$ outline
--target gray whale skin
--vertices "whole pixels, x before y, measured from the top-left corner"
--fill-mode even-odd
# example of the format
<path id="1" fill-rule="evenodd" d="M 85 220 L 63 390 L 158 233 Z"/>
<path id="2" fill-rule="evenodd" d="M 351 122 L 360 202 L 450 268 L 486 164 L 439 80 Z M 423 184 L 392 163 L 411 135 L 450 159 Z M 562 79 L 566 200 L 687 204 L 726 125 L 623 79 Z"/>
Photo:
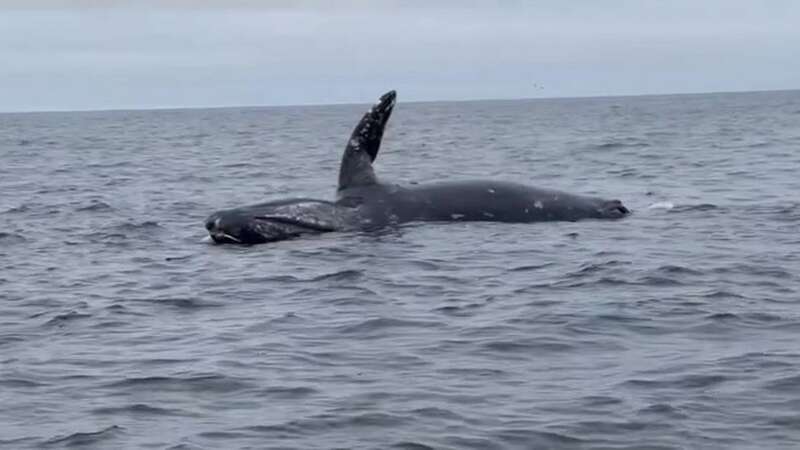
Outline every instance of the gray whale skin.
<path id="1" fill-rule="evenodd" d="M 273 242 L 310 234 L 337 231 L 373 230 L 410 222 L 436 222 L 485 221 L 527 223 L 545 221 L 576 221 L 582 219 L 620 219 L 631 213 L 620 201 L 579 195 L 504 181 L 476 180 L 441 182 L 406 187 L 378 181 L 373 169 L 385 128 L 395 105 L 396 93 L 391 90 L 366 112 L 351 134 L 341 161 L 336 199 L 332 201 L 304 198 L 295 198 L 261 203 L 215 212 L 206 219 L 205 226 L 214 243 L 253 244 Z"/>

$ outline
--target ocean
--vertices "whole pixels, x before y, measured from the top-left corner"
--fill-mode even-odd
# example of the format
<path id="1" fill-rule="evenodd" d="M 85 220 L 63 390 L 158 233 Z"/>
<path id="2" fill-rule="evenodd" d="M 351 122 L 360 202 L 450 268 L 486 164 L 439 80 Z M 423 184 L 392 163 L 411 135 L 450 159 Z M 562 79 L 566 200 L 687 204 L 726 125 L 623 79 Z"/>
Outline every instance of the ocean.
<path id="1" fill-rule="evenodd" d="M 375 167 L 381 180 L 406 183 L 477 178 L 500 179 L 622 200 L 634 213 L 623 220 L 520 224 L 484 223 L 418 223 L 371 233 L 334 233 L 251 247 L 209 245 L 202 219 L 215 210 L 299 195 L 333 200 L 340 157 L 352 128 L 369 105 L 0 114 L 0 448 L 163 449 L 797 449 L 800 439 L 800 91 L 775 92 L 404 104 L 401 92 Z"/>

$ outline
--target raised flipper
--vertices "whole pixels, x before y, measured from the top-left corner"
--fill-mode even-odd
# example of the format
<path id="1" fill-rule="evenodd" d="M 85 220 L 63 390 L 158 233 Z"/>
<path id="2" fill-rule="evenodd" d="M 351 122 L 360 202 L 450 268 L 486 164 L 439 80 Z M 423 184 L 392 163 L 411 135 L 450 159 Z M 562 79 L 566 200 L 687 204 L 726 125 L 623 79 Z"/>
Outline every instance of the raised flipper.
<path id="1" fill-rule="evenodd" d="M 377 156 L 385 127 L 390 117 L 395 104 L 396 92 L 392 90 L 380 97 L 379 102 L 371 107 L 354 129 L 349 140 L 341 161 L 338 186 L 339 191 L 351 187 L 375 184 L 377 180 L 372 167 L 372 163 Z"/>

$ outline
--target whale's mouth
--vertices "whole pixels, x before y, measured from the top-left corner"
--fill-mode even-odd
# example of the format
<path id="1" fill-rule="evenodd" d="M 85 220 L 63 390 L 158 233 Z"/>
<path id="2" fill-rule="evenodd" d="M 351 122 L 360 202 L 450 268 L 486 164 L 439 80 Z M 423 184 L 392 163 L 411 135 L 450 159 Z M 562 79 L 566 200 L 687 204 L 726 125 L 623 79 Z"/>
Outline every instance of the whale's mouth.
<path id="1" fill-rule="evenodd" d="M 625 206 L 624 206 L 620 200 L 613 200 L 605 202 L 602 206 L 602 211 L 606 217 L 615 218 L 619 218 L 624 217 L 630 214 L 632 212 Z"/>
<path id="2" fill-rule="evenodd" d="M 242 240 L 236 237 L 226 233 L 222 232 L 217 232 L 215 233 L 210 233 L 210 236 L 213 241 L 218 244 L 224 244 L 228 243 L 237 244 L 241 244 Z"/>

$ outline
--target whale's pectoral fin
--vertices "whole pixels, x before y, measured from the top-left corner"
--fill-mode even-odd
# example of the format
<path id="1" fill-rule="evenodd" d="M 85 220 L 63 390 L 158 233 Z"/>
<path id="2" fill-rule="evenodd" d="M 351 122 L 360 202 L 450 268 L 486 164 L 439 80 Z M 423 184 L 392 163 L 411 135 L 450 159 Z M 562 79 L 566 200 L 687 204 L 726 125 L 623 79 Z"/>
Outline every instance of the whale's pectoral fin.
<path id="1" fill-rule="evenodd" d="M 253 243 L 258 243 L 271 242 L 294 238 L 298 236 L 310 234 L 316 234 L 333 231 L 337 229 L 336 225 L 333 222 L 311 218 L 294 217 L 280 214 L 271 215 L 255 216 L 252 222 L 246 230 L 246 242 Z M 223 238 L 230 238 L 233 242 L 242 243 L 242 240 L 228 234 L 224 234 Z M 220 243 L 220 238 L 212 236 L 216 241 Z"/>
<path id="2" fill-rule="evenodd" d="M 334 231 L 338 228 L 333 221 L 318 217 L 296 217 L 287 215 L 273 214 L 258 216 L 255 219 L 261 223 L 268 222 L 274 225 L 279 225 L 312 231 L 321 232 L 327 232 Z"/>
<path id="3" fill-rule="evenodd" d="M 380 98 L 378 102 L 368 110 L 354 129 L 348 142 L 341 161 L 338 190 L 354 186 L 374 184 L 376 180 L 372 165 L 378 153 L 385 127 L 391 115 L 395 103 L 396 91 L 389 91 Z"/>

